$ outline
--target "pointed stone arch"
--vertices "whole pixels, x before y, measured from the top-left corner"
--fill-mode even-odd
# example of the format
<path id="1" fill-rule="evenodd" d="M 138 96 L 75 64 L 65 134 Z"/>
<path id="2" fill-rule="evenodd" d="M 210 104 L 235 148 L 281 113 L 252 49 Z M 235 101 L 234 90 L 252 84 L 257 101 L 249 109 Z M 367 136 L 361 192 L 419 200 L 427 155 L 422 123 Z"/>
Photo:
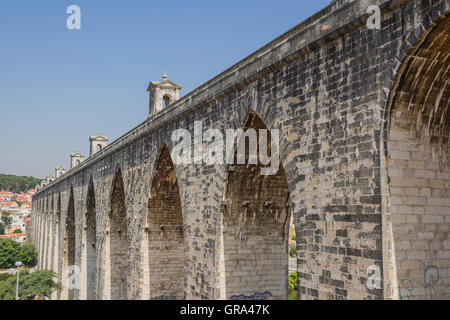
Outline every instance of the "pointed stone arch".
<path id="1" fill-rule="evenodd" d="M 163 144 L 160 149 L 153 168 L 150 190 L 148 201 L 146 233 L 145 241 L 148 242 L 143 246 L 148 252 L 143 256 L 148 260 L 143 263 L 149 266 L 143 270 L 147 273 L 149 285 L 145 290 L 149 290 L 149 296 L 154 299 L 185 299 L 185 243 L 183 221 L 179 187 L 174 165 L 167 145 Z"/>
<path id="2" fill-rule="evenodd" d="M 91 176 L 86 197 L 86 214 L 84 224 L 84 236 L 83 243 L 84 241 L 83 262 L 83 267 L 84 271 L 83 276 L 83 286 L 87 292 L 83 292 L 83 298 L 90 300 L 97 300 L 97 289 L 98 285 L 97 268 L 97 219 L 96 202 L 95 189 L 92 177 Z"/>
<path id="3" fill-rule="evenodd" d="M 37 247 L 38 253 L 38 268 L 41 269 L 42 267 L 42 250 L 43 246 L 42 242 L 43 238 L 43 224 L 44 212 L 45 212 L 43 203 L 43 199 L 41 199 L 40 212 L 39 211 L 38 222 L 37 237 L 38 245 L 38 249 Z"/>
<path id="4" fill-rule="evenodd" d="M 39 212 L 39 202 L 38 200 L 34 200 L 33 202 L 33 206 L 32 223 L 32 239 L 36 246 L 38 245 L 38 243 L 36 237 L 37 219 Z"/>
<path id="5" fill-rule="evenodd" d="M 53 204 L 52 200 L 52 196 L 50 195 L 48 199 L 48 204 L 46 222 L 46 232 L 45 236 L 46 240 L 45 251 L 45 262 L 44 269 L 48 270 L 50 266 L 49 264 L 50 260 L 51 252 L 50 247 L 51 249 L 51 238 L 52 218 Z"/>
<path id="6" fill-rule="evenodd" d="M 62 254 L 60 251 L 63 246 L 60 245 L 61 241 L 60 237 L 61 233 L 61 197 L 61 193 L 58 193 L 57 197 L 56 210 L 56 216 L 54 234 L 55 243 L 54 250 L 54 265 L 53 270 L 57 273 L 57 277 L 58 283 L 62 283 L 62 269 L 61 258 Z M 61 299 L 61 291 L 56 291 L 56 299 L 59 300 Z"/>
<path id="7" fill-rule="evenodd" d="M 55 214 L 54 195 L 53 196 L 52 194 L 51 199 L 50 219 L 49 224 L 50 226 L 48 234 L 49 242 L 48 252 L 48 256 L 49 256 L 47 269 L 55 271 L 53 268 L 54 268 L 54 255 L 55 239 L 54 235 L 56 218 Z"/>
<path id="8" fill-rule="evenodd" d="M 113 300 L 123 300 L 127 299 L 127 274 L 129 265 L 128 248 L 128 227 L 125 200 L 125 192 L 121 168 L 118 164 L 115 169 L 110 198 L 110 209 L 107 224 L 107 241 L 106 246 L 107 258 L 105 268 L 105 282 L 106 297 Z"/>
<path id="9" fill-rule="evenodd" d="M 383 245 L 384 297 L 390 299 L 449 299 L 445 289 L 446 277 L 438 274 L 450 264 L 450 260 L 445 253 L 445 245 L 450 239 L 450 153 L 450 107 L 450 11 L 447 11 L 422 34 L 402 63 L 389 98 L 385 126 L 382 137 L 382 150 L 385 154 L 381 161 L 383 186 Z"/>
<path id="10" fill-rule="evenodd" d="M 288 206 L 289 198 L 289 187 L 284 169 L 281 164 L 274 175 L 261 175 L 261 169 L 265 167 L 258 158 L 255 164 L 249 164 L 249 148 L 247 143 L 245 151 L 245 164 L 237 164 L 238 151 L 236 144 L 234 151 L 234 165 L 228 166 L 228 178 L 226 190 L 226 200 L 222 213 L 222 223 L 221 256 L 219 264 L 221 275 L 219 282 L 222 299 L 243 299 L 247 298 L 258 299 L 288 299 L 288 243 L 290 215 Z M 262 135 L 267 128 L 264 121 L 251 109 L 246 116 L 242 129 L 247 134 L 249 129 L 254 129 L 256 140 L 259 144 Z M 268 154 L 271 155 L 271 134 L 267 131 L 267 144 Z"/>
<path id="11" fill-rule="evenodd" d="M 39 213 L 38 218 L 38 222 L 36 238 L 37 238 L 38 245 L 37 250 L 38 248 L 38 268 L 42 268 L 42 251 L 43 243 L 42 245 L 43 231 L 43 225 L 44 211 L 45 213 L 43 199 L 40 199 Z"/>
<path id="12" fill-rule="evenodd" d="M 41 266 L 42 269 L 47 269 L 48 251 L 48 244 L 49 220 L 49 199 L 47 195 L 45 202 L 45 206 L 43 218 L 43 223 L 42 230 L 43 228 L 42 241 L 42 246 L 41 255 L 42 259 Z"/>
<path id="13" fill-rule="evenodd" d="M 69 195 L 65 227 L 64 250 L 64 255 L 63 280 L 64 292 L 63 299 L 71 300 L 75 300 L 75 289 L 69 285 L 69 277 L 71 277 L 69 273 L 75 264 L 75 258 L 76 250 L 75 252 L 76 240 L 75 215 L 75 203 L 74 196 L 73 187 L 71 187 Z M 74 280 L 77 278 L 73 278 Z"/>

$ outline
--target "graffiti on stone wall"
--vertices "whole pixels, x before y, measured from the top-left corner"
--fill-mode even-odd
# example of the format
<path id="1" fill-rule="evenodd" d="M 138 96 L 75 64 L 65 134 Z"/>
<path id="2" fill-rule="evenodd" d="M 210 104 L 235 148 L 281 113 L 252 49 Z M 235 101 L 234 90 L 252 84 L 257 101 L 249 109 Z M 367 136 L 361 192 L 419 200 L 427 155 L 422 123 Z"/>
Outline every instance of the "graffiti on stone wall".
<path id="1" fill-rule="evenodd" d="M 430 299 L 432 300 L 436 299 L 436 286 L 440 279 L 439 268 L 433 265 L 426 267 L 424 271 L 424 286 L 426 290 L 430 295 Z"/>
<path id="2" fill-rule="evenodd" d="M 398 295 L 400 300 L 410 300 L 414 297 L 417 298 L 422 298 L 422 295 L 418 296 L 417 291 L 413 297 L 414 289 L 413 280 L 416 283 L 416 288 L 425 288 L 425 295 L 431 300 L 436 300 L 446 298 L 450 295 L 450 284 L 447 279 L 444 271 L 444 275 L 438 267 L 434 265 L 430 265 L 424 268 L 424 274 L 423 283 L 417 279 L 414 280 L 408 279 L 407 278 L 399 280 L 398 287 Z"/>
<path id="3" fill-rule="evenodd" d="M 376 265 L 372 265 L 367 268 L 367 272 L 368 276 L 366 284 L 367 288 L 371 290 L 376 289 L 382 289 L 382 283 L 381 270 L 379 266 Z"/>
<path id="4" fill-rule="evenodd" d="M 161 296 L 157 296 L 150 299 L 150 300 L 155 301 L 170 300 L 175 300 L 175 297 L 170 296 L 160 295 Z"/>
<path id="5" fill-rule="evenodd" d="M 70 290 L 80 290 L 81 288 L 81 268 L 76 265 L 71 265 L 68 267 L 67 274 L 68 274 L 67 279 L 67 288 Z"/>
<path id="6" fill-rule="evenodd" d="M 330 300 L 338 300 L 342 301 L 344 300 L 348 300 L 348 298 L 344 296 L 332 293 L 328 293 L 327 295 L 327 299 Z"/>
<path id="7" fill-rule="evenodd" d="M 244 294 L 239 295 L 235 295 L 230 297 L 230 300 L 266 300 L 273 295 L 269 292 L 259 293 L 257 292 L 249 296 L 243 295 Z"/>
<path id="8" fill-rule="evenodd" d="M 434 265 L 429 265 L 424 270 L 424 286 L 426 293 L 432 301 L 433 300 L 448 299 L 450 296 L 450 283 L 449 279 L 450 269 L 442 271 L 438 267 Z"/>
<path id="9" fill-rule="evenodd" d="M 399 282 L 398 293 L 399 291 L 399 299 L 402 300 L 410 300 L 412 296 L 414 288 L 412 281 L 409 279 L 401 279 Z"/>

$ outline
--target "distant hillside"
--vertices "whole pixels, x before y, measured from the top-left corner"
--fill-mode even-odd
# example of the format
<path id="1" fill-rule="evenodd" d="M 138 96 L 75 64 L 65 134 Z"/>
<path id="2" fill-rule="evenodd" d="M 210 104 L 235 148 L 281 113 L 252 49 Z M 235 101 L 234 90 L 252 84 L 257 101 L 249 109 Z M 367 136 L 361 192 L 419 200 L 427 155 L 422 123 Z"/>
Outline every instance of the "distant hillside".
<path id="1" fill-rule="evenodd" d="M 25 177 L 10 175 L 0 174 L 0 190 L 6 190 L 15 193 L 25 192 L 29 190 L 34 188 L 42 180 L 32 177 Z"/>

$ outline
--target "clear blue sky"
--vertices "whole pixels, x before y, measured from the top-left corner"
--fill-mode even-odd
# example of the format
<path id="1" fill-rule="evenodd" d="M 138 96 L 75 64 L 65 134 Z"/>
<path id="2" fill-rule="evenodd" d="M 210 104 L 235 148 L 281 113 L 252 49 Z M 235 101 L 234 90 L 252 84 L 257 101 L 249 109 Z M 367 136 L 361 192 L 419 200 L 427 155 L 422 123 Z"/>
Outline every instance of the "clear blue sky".
<path id="1" fill-rule="evenodd" d="M 267 1 L 245 0 L 210 1 L 96 0 L 47 0 L 43 1 L 1 0 L 0 5 L 0 173 L 27 175 L 43 178 L 60 165 L 69 168 L 69 154 L 78 150 L 88 155 L 89 151 L 88 138 L 99 130 L 112 141 L 146 119 L 148 112 L 148 96 L 146 89 L 150 80 L 160 80 L 163 72 L 167 72 L 168 78 L 183 85 L 180 95 L 184 95 L 327 5 L 331 0 L 299 0 Z M 73 3 L 81 7 L 82 30 L 67 30 L 66 25 L 66 8 Z"/>

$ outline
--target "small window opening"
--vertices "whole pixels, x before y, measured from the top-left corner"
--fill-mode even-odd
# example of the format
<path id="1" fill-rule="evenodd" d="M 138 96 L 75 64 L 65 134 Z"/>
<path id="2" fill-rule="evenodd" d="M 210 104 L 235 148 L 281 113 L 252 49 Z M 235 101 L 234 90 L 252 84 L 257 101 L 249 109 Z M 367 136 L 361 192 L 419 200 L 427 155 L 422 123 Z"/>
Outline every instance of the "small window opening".
<path id="1" fill-rule="evenodd" d="M 163 97 L 163 109 L 164 109 L 170 105 L 170 97 L 166 95 L 166 96 Z"/>

